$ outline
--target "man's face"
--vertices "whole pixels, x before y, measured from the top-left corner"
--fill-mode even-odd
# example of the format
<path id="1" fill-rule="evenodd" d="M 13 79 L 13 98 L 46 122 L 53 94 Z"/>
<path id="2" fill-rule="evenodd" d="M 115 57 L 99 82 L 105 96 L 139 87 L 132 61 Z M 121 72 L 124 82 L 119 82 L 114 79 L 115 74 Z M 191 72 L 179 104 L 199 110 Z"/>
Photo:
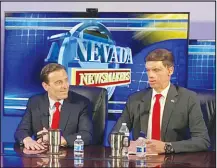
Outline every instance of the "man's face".
<path id="1" fill-rule="evenodd" d="M 158 92 L 160 92 L 168 86 L 172 73 L 173 75 L 174 67 L 165 67 L 162 62 L 163 61 L 147 61 L 145 66 L 146 68 L 147 73 L 148 77 L 148 80 L 151 88 L 155 89 Z"/>
<path id="2" fill-rule="evenodd" d="M 69 85 L 68 78 L 67 74 L 65 70 L 60 70 L 52 72 L 48 75 L 48 83 L 43 82 L 42 84 L 44 88 L 48 93 L 49 97 L 55 101 L 60 101 L 58 100 L 66 99 L 68 96 Z"/>

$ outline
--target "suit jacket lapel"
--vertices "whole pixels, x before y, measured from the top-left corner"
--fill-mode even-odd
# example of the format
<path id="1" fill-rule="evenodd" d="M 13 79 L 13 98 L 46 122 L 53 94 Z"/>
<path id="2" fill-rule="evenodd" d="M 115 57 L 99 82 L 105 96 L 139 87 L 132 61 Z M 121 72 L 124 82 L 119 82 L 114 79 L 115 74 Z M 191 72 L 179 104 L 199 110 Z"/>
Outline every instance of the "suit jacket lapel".
<path id="1" fill-rule="evenodd" d="M 66 99 L 65 101 L 64 99 L 63 105 L 61 109 L 60 116 L 60 128 L 63 132 L 64 131 L 69 118 L 69 116 L 71 112 L 72 108 L 73 110 L 73 105 L 70 103 L 68 99 Z"/>
<path id="2" fill-rule="evenodd" d="M 152 90 L 153 89 L 149 89 L 145 94 L 142 100 L 141 101 L 138 106 L 138 110 L 140 115 L 140 122 L 141 130 L 147 135 L 148 122 L 149 118 L 149 113 L 151 104 Z"/>
<path id="3" fill-rule="evenodd" d="M 171 84 L 171 85 L 168 92 L 165 104 L 163 115 L 162 121 L 161 132 L 161 140 L 164 141 L 165 141 L 165 135 L 170 118 L 175 106 L 175 104 L 177 100 L 178 93 L 174 85 Z"/>
<path id="4" fill-rule="evenodd" d="M 39 107 L 42 114 L 41 120 L 42 126 L 48 129 L 49 127 L 49 103 L 48 94 L 46 94 L 48 93 L 44 94 L 44 96 L 40 103 L 40 106 Z"/>
<path id="5" fill-rule="evenodd" d="M 63 132 L 65 129 L 70 115 L 73 110 L 73 109 L 77 109 L 75 107 L 76 102 L 73 99 L 73 93 L 71 92 L 68 93 L 68 98 L 63 101 L 63 103 L 60 114 L 60 128 Z"/>

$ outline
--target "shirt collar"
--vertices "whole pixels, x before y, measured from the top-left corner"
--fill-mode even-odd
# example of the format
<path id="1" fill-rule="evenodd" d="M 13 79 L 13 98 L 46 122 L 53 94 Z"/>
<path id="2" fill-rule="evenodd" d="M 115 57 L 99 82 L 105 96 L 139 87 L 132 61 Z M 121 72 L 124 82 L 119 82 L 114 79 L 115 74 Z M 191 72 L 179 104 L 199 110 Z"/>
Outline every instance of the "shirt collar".
<path id="1" fill-rule="evenodd" d="M 160 94 L 165 98 L 166 98 L 171 84 L 170 85 L 170 81 L 168 85 L 163 91 L 162 89 L 161 93 L 157 93 L 153 88 L 152 96 L 152 100 L 154 98 L 156 94 Z"/>
<path id="2" fill-rule="evenodd" d="M 55 101 L 48 96 L 49 101 L 50 105 L 49 103 L 49 108 L 52 109 L 56 106 L 53 105 L 57 102 Z M 61 105 L 62 107 L 63 101 L 64 100 L 60 100 L 59 102 Z"/>

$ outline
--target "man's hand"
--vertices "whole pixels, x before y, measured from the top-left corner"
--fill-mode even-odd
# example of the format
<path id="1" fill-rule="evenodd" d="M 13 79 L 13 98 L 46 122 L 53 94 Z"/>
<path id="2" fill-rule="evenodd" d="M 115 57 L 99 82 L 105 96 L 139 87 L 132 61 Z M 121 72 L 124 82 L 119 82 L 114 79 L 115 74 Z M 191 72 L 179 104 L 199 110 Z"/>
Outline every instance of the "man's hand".
<path id="1" fill-rule="evenodd" d="M 40 136 L 41 134 L 41 138 L 40 138 L 36 141 L 39 143 L 43 143 L 43 144 L 48 142 L 48 130 L 44 127 L 43 126 L 43 130 L 42 130 L 38 132 L 37 131 L 37 136 Z"/>
<path id="2" fill-rule="evenodd" d="M 61 146 L 63 146 L 63 147 L 67 145 L 67 142 L 63 136 L 61 136 Z"/>
<path id="3" fill-rule="evenodd" d="M 130 141 L 130 145 L 128 149 L 128 153 L 131 154 L 135 154 L 136 152 L 136 145 L 137 147 L 136 141 Z"/>
<path id="4" fill-rule="evenodd" d="M 27 137 L 23 139 L 24 147 L 28 149 L 29 150 L 44 150 L 45 148 L 45 147 L 34 140 L 30 137 Z"/>
<path id="5" fill-rule="evenodd" d="M 145 139 L 146 147 L 148 153 L 156 153 L 161 154 L 165 153 L 164 146 L 165 146 L 165 142 L 164 142 L 157 140 L 153 140 L 153 139 L 151 140 Z"/>
<path id="6" fill-rule="evenodd" d="M 130 141 L 130 145 L 128 149 L 130 155 L 131 154 L 135 154 L 136 152 L 136 146 L 141 146 L 145 145 L 145 143 L 144 138 L 140 138 L 135 141 Z"/>
<path id="7" fill-rule="evenodd" d="M 131 141 L 130 143 L 130 146 L 128 150 L 130 154 L 131 153 L 136 153 L 136 146 L 144 145 L 145 142 L 146 145 L 146 150 L 147 154 L 160 154 L 165 153 L 164 147 L 165 145 L 165 143 L 161 141 L 155 140 L 149 140 L 144 138 L 140 138 L 135 141 Z"/>
<path id="8" fill-rule="evenodd" d="M 39 154 L 44 152 L 48 150 L 47 149 L 39 150 L 30 150 L 26 148 L 23 148 L 23 153 L 26 154 L 30 155 L 31 154 Z"/>
<path id="9" fill-rule="evenodd" d="M 48 144 L 48 130 L 44 127 L 43 126 L 43 130 L 39 131 L 37 134 L 37 136 L 42 135 L 42 138 L 40 138 L 36 141 L 39 143 L 44 144 L 42 145 Z M 61 146 L 66 146 L 67 144 L 67 142 L 63 136 L 61 136 Z"/>

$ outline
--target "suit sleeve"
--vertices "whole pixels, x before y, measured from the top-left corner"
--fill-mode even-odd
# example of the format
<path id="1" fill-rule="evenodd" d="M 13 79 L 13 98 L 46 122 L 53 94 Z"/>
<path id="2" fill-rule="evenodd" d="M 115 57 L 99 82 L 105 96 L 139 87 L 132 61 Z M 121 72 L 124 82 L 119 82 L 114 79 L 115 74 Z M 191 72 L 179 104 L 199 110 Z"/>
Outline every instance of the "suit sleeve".
<path id="1" fill-rule="evenodd" d="M 90 145 L 92 141 L 92 133 L 93 125 L 89 115 L 92 111 L 92 108 L 90 103 L 89 101 L 85 103 L 84 103 L 83 107 L 84 107 L 80 113 L 79 117 L 78 128 L 78 132 L 70 135 L 64 136 L 64 135 L 62 136 L 66 139 L 68 146 L 73 146 L 77 135 L 81 135 L 82 140 L 84 141 L 84 145 Z"/>
<path id="2" fill-rule="evenodd" d="M 208 149 L 210 145 L 210 141 L 207 128 L 204 121 L 200 105 L 199 101 L 196 96 L 196 94 L 189 97 L 188 106 L 189 123 L 189 127 L 191 135 L 191 138 L 187 140 L 178 141 L 176 142 L 172 142 L 172 145 L 175 151 L 175 153 L 184 152 L 194 152 L 208 150 Z"/>
<path id="3" fill-rule="evenodd" d="M 16 142 L 22 145 L 23 143 L 23 139 L 29 136 L 31 137 L 33 135 L 32 128 L 32 120 L 31 103 L 31 99 L 29 99 L 29 102 L 28 100 L 26 111 L 23 117 L 16 130 L 14 137 Z"/>

